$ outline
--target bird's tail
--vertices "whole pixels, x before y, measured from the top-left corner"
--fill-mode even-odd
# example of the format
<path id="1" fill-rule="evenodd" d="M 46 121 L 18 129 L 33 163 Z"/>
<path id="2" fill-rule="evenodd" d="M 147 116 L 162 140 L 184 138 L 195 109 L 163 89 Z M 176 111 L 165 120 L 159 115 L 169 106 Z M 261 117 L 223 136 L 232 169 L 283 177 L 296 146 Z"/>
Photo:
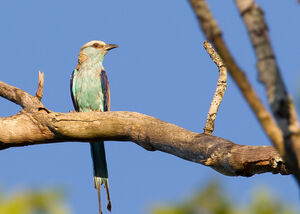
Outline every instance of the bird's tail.
<path id="1" fill-rule="evenodd" d="M 94 143 L 90 143 L 91 147 L 91 153 L 93 162 L 94 174 L 94 180 L 95 188 L 97 189 L 98 193 L 99 209 L 99 213 L 101 214 L 101 191 L 100 193 L 101 186 L 103 183 L 106 190 L 108 203 L 107 208 L 110 212 L 111 210 L 111 204 L 109 191 L 108 180 L 108 173 L 106 159 L 105 151 L 104 142 L 96 142 Z"/>

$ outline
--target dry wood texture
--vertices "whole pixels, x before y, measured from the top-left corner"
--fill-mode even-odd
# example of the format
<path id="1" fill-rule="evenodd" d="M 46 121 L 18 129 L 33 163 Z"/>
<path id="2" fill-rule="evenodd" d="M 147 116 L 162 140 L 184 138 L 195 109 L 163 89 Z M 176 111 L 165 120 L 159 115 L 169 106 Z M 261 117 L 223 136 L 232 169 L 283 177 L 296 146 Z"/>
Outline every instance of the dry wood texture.
<path id="1" fill-rule="evenodd" d="M 204 47 L 212 59 L 213 61 L 217 66 L 219 70 L 219 74 L 218 81 L 215 93 L 208 112 L 206 123 L 204 129 L 204 133 L 207 134 L 211 135 L 214 130 L 214 126 L 217 113 L 220 105 L 224 96 L 225 90 L 226 92 L 227 82 L 227 69 L 222 59 L 218 54 L 213 48 L 211 44 L 207 41 L 204 41 Z"/>
<path id="2" fill-rule="evenodd" d="M 277 151 L 271 146 L 251 146 L 239 145 L 225 139 L 219 137 L 191 132 L 180 127 L 140 113 L 132 112 L 80 112 L 60 113 L 52 112 L 46 109 L 37 97 L 31 95 L 19 89 L 0 81 L 0 96 L 10 100 L 22 106 L 24 110 L 13 116 L 0 118 L 0 149 L 4 149 L 12 147 L 39 144 L 72 141 L 90 142 L 101 141 L 132 141 L 150 151 L 156 150 L 168 153 L 190 161 L 196 162 L 212 168 L 225 175 L 234 176 L 251 176 L 255 174 L 268 172 L 284 174 L 289 174 L 289 172 Z"/>

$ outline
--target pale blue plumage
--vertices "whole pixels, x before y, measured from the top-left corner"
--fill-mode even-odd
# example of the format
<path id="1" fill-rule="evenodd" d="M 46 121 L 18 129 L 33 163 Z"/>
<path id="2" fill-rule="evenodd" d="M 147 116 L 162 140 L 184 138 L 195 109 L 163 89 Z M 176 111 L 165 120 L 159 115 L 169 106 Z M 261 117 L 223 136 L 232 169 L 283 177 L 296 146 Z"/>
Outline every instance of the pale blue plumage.
<path id="1" fill-rule="evenodd" d="M 117 47 L 116 45 L 110 45 L 100 41 L 90 41 L 81 48 L 78 59 L 78 64 L 75 70 L 73 71 L 71 79 L 71 91 L 73 103 L 76 111 L 88 112 L 91 111 L 109 111 L 110 99 L 109 86 L 105 70 L 102 64 L 105 54 L 111 49 Z M 90 144 L 94 171 L 94 179 L 95 187 L 98 191 L 99 203 L 99 211 L 101 214 L 100 189 L 101 185 L 104 184 L 106 189 L 108 202 L 107 210 L 111 210 L 111 206 L 108 185 L 108 175 L 104 144 L 103 142 L 94 142 Z"/>

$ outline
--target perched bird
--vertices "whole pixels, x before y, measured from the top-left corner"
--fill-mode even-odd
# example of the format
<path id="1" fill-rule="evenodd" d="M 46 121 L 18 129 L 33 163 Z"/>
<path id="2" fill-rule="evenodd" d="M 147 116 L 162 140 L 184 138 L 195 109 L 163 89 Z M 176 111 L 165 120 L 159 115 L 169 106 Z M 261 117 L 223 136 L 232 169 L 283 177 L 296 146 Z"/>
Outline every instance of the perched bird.
<path id="1" fill-rule="evenodd" d="M 71 92 L 73 104 L 76 111 L 85 112 L 96 111 L 100 111 L 102 112 L 110 110 L 110 94 L 109 85 L 106 73 L 103 66 L 103 60 L 108 51 L 119 46 L 112 44 L 107 44 L 101 41 L 95 41 L 91 41 L 82 46 L 78 58 L 78 64 L 71 77 Z M 92 160 L 93 161 L 94 177 L 94 184 L 98 192 L 99 212 L 101 214 L 101 197 L 100 188 L 103 183 L 106 190 L 108 203 L 107 208 L 110 212 L 111 208 L 111 205 L 108 182 L 108 175 L 105 151 L 104 142 L 94 142 L 90 143 Z"/>

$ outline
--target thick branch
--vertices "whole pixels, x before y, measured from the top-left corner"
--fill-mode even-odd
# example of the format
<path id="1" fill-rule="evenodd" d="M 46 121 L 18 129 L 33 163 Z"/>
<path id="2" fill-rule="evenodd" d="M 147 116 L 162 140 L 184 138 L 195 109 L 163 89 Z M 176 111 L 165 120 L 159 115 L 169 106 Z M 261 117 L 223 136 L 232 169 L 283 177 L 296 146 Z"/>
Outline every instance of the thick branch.
<path id="1" fill-rule="evenodd" d="M 143 114 L 132 112 L 98 112 L 48 113 L 44 111 L 42 112 L 30 113 L 22 112 L 11 117 L 4 118 L 0 118 L 0 124 L 1 130 L 6 130 L 0 132 L 0 149 L 18 146 L 71 141 L 80 141 L 84 142 L 97 141 L 132 141 L 146 149 L 152 151 L 157 150 L 175 155 L 181 158 L 208 166 L 226 175 L 234 176 L 238 175 L 245 176 L 267 172 L 288 174 L 284 163 L 275 149 L 271 146 L 247 146 L 235 144 L 228 140 L 213 136 L 202 134 L 194 133 L 174 125 Z"/>
<path id="2" fill-rule="evenodd" d="M 4 118 L 0 118 L 0 150 L 12 147 L 59 142 L 74 141 L 88 142 L 107 141 L 132 141 L 150 151 L 158 150 L 164 152 L 172 154 L 181 158 L 208 166 L 226 175 L 235 176 L 250 176 L 256 174 L 268 172 L 285 174 L 289 174 L 283 161 L 275 149 L 271 146 L 250 146 L 238 145 L 228 140 L 210 135 L 194 133 L 177 126 L 143 114 L 132 112 L 86 112 L 56 113 L 39 109 L 42 105 L 38 99 L 21 90 L 0 82 L 0 87 L 7 86 L 10 90 L 4 89 L 0 90 L 0 95 L 7 98 L 15 97 L 21 93 L 29 99 L 37 99 L 38 101 L 24 109 L 16 115 Z M 19 100 L 25 99 L 20 96 Z"/>

